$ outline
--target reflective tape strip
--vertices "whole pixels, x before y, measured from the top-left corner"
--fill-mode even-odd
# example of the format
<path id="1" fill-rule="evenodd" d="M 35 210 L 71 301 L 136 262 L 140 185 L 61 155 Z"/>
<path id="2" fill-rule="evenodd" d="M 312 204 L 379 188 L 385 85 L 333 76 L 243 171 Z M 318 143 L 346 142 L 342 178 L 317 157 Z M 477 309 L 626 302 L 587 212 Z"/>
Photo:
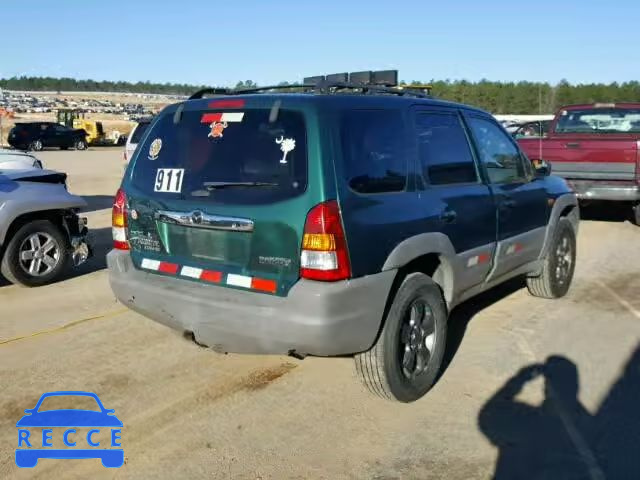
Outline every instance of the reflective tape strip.
<path id="1" fill-rule="evenodd" d="M 171 263 L 165 262 L 160 262 L 160 264 L 158 268 L 158 271 L 169 274 L 177 274 L 179 267 L 179 265 Z"/>
<path id="2" fill-rule="evenodd" d="M 277 282 L 273 280 L 264 279 L 256 278 L 252 278 L 251 284 L 251 288 L 255 290 L 266 291 L 266 292 L 275 293 L 277 290 Z"/>
<path id="3" fill-rule="evenodd" d="M 221 283 L 224 275 L 223 272 L 206 270 L 197 267 L 185 266 L 181 266 L 177 264 L 144 258 L 140 264 L 143 269 L 151 270 L 174 275 L 178 274 L 183 277 L 205 281 L 211 283 Z M 239 287 L 273 293 L 277 292 L 277 283 L 275 280 L 256 278 L 247 276 L 232 274 L 228 274 L 226 278 L 226 284 Z"/>
<path id="4" fill-rule="evenodd" d="M 230 285 L 242 287 L 247 288 L 251 288 L 252 277 L 243 276 L 234 274 L 228 274 L 227 276 L 226 283 Z"/>
<path id="5" fill-rule="evenodd" d="M 144 258 L 141 263 L 142 268 L 156 271 L 158 270 L 161 262 L 160 261 L 148 259 Z"/>
<path id="6" fill-rule="evenodd" d="M 507 256 L 520 251 L 524 248 L 523 247 L 521 244 L 516 243 L 515 244 L 511 244 L 507 249 L 506 252 Z"/>
<path id="7" fill-rule="evenodd" d="M 201 269 L 187 266 L 183 266 L 180 272 L 180 275 L 192 278 L 199 279 L 204 270 Z"/>
<path id="8" fill-rule="evenodd" d="M 201 274 L 199 278 L 204 281 L 210 282 L 213 283 L 220 283 L 222 279 L 222 273 L 220 272 L 214 271 L 210 271 L 204 270 Z"/>
<path id="9" fill-rule="evenodd" d="M 121 227 L 112 227 L 112 232 L 113 240 L 121 242 L 125 242 L 127 241 L 125 228 Z"/>
<path id="10" fill-rule="evenodd" d="M 487 263 L 490 259 L 490 255 L 487 253 L 483 253 L 478 255 L 470 257 L 467 262 L 467 266 L 468 268 L 473 267 L 479 264 Z"/>

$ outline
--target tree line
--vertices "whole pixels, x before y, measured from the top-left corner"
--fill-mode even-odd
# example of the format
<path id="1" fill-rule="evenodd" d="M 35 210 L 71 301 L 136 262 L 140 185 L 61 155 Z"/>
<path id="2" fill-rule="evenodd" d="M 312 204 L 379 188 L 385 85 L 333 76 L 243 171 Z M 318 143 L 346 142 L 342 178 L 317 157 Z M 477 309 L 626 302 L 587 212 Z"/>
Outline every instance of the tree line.
<path id="1" fill-rule="evenodd" d="M 414 81 L 401 84 L 423 85 L 428 84 L 433 86 L 433 95 L 438 98 L 464 103 L 476 106 L 496 114 L 533 114 L 553 112 L 563 105 L 576 103 L 613 102 L 640 102 L 640 82 L 575 84 L 563 80 L 554 85 L 544 82 L 500 82 L 484 80 L 473 82 L 462 80 L 434 80 L 430 82 Z M 0 88 L 11 90 L 46 91 L 89 91 L 188 95 L 207 86 L 173 83 L 167 83 L 79 80 L 71 78 L 37 77 L 22 76 L 5 79 L 0 79 Z M 256 87 L 256 83 L 251 80 L 237 82 L 236 88 Z M 280 85 L 289 85 L 286 81 Z"/>

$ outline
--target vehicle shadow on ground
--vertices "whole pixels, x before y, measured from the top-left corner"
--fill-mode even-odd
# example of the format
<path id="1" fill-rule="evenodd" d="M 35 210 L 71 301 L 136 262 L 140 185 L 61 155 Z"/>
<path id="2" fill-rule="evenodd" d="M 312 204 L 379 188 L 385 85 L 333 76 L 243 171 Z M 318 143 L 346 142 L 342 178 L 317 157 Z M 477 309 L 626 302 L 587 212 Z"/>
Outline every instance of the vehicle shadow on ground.
<path id="1" fill-rule="evenodd" d="M 631 219 L 631 207 L 626 205 L 611 204 L 603 203 L 593 203 L 595 204 L 583 205 L 580 208 L 580 220 L 586 221 L 624 222 Z"/>
<path id="2" fill-rule="evenodd" d="M 83 208 L 81 212 L 89 212 L 106 209 L 111 209 L 113 205 L 114 200 L 114 196 L 110 195 L 85 195 L 81 197 L 87 202 L 87 207 Z"/>
<path id="3" fill-rule="evenodd" d="M 510 379 L 485 403 L 478 417 L 479 428 L 499 450 L 493 479 L 546 478 L 635 479 L 640 469 L 640 412 L 637 401 L 640 396 L 640 347 L 630 357 L 622 374 L 613 385 L 595 414 L 591 414 L 579 401 L 579 374 L 575 363 L 563 356 L 550 356 L 544 364 L 533 364 L 521 369 Z M 541 405 L 535 406 L 516 399 L 526 384 L 541 376 L 545 384 L 545 398 Z"/>
<path id="4" fill-rule="evenodd" d="M 497 286 L 455 307 L 449 316 L 447 336 L 447 344 L 439 377 L 441 377 L 449 366 L 461 345 L 468 325 L 478 313 L 519 290 L 526 287 L 525 280 L 523 277 L 518 277 Z"/>

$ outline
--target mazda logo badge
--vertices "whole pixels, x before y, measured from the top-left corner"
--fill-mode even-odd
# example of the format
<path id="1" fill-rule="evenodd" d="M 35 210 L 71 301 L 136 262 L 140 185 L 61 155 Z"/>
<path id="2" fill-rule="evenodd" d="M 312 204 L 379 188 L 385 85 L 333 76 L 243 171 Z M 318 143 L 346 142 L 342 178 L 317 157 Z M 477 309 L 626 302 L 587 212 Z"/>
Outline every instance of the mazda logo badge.
<path id="1" fill-rule="evenodd" d="M 202 212 L 196 211 L 197 212 L 193 212 L 191 216 L 191 222 L 194 224 L 202 224 L 203 220 L 203 216 Z"/>

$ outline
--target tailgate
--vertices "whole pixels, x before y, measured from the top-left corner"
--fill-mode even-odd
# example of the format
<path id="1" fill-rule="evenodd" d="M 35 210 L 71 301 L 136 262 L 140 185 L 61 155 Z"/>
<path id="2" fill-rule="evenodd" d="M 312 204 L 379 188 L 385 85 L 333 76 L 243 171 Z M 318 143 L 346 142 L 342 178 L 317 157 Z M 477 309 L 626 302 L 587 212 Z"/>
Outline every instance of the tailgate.
<path id="1" fill-rule="evenodd" d="M 209 108 L 215 102 L 185 106 L 179 116 L 173 112 L 158 118 L 137 151 L 126 190 L 129 205 L 128 234 L 134 266 L 160 274 L 178 276 L 187 280 L 284 295 L 298 278 L 301 240 L 306 214 L 313 202 L 308 193 L 307 164 L 307 132 L 304 112 L 282 108 L 249 108 L 239 101 L 243 108 L 234 110 Z"/>
<path id="2" fill-rule="evenodd" d="M 557 135 L 552 138 L 542 139 L 540 143 L 541 155 L 533 155 L 536 151 L 535 140 L 526 140 L 526 148 L 522 141 L 528 155 L 533 158 L 540 156 L 551 163 L 553 174 L 569 179 L 633 181 L 636 177 L 638 146 L 638 140 L 629 136 L 616 138 L 603 135 L 601 138 Z"/>

